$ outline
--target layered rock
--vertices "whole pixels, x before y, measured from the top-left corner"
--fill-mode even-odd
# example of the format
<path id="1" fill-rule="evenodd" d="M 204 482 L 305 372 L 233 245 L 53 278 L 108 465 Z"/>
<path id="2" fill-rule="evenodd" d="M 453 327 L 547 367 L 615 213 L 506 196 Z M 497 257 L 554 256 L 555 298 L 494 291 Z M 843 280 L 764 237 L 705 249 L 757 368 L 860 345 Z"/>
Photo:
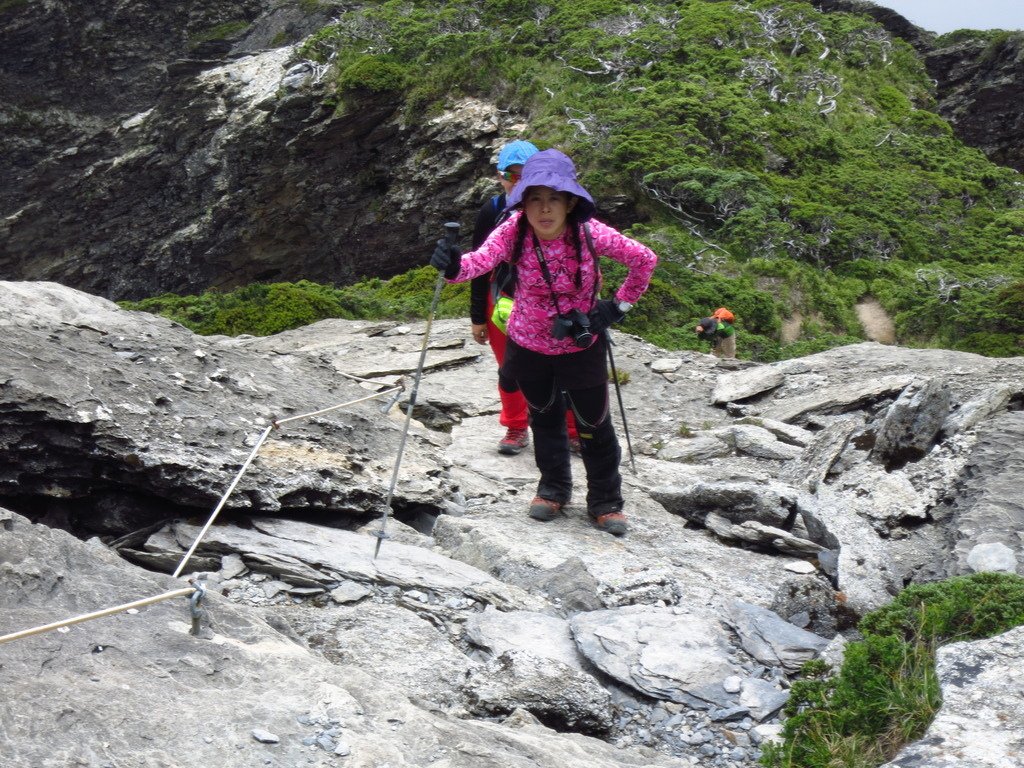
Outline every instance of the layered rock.
<path id="1" fill-rule="evenodd" d="M 182 572 L 205 580 L 210 595 L 199 636 L 188 635 L 188 610 L 167 605 L 0 647 L 0 684 L 19 693 L 3 712 L 41 721 L 73 709 L 69 734 L 98 733 L 122 762 L 150 747 L 148 733 L 118 726 L 110 708 L 118 685 L 139 690 L 120 702 L 131 709 L 158 695 L 153 730 L 178 708 L 198 713 L 178 722 L 212 739 L 193 751 L 199 766 L 214 747 L 230 746 L 226 765 L 293 759 L 299 747 L 325 764 L 347 750 L 355 761 L 466 765 L 486 755 L 510 765 L 527 754 L 542 764 L 682 765 L 751 764 L 776 725 L 790 679 L 802 660 L 834 651 L 859 615 L 885 604 L 905 583 L 975 570 L 1021 570 L 1020 542 L 1013 509 L 1024 360 L 863 344 L 740 372 L 707 355 L 685 353 L 686 378 L 664 367 L 665 351 L 618 334 L 617 364 L 630 375 L 621 392 L 637 456 L 622 476 L 631 531 L 620 540 L 593 529 L 580 502 L 544 525 L 524 515 L 537 478 L 531 456 L 499 456 L 494 362 L 467 340 L 465 321 L 436 321 L 428 341 L 425 371 L 380 550 L 374 555 L 405 413 L 378 405 L 417 364 L 425 324 L 331 321 L 266 338 L 197 337 L 177 325 L 53 284 L 0 283 L 0 320 L 7 351 L 0 369 L 0 502 L 48 528 L 6 511 L 0 522 L 0 592 L 13 631 L 183 584 L 148 571 Z M 20 724 L 8 734 L 16 767 L 106 759 L 75 746 L 54 746 Z M 713 441 L 714 455 L 670 455 L 665 446 L 689 440 Z M 927 439 L 892 468 L 890 446 L 909 446 L 917 424 L 927 425 Z M 302 666 L 284 695 L 259 699 L 255 668 L 275 691 Z M 222 498 L 222 519 L 200 536 L 201 525 Z M 345 407 L 296 422 L 283 419 L 340 404 Z M 90 681 L 54 697 L 55 687 L 72 678 Z M 209 704 L 228 684 L 233 707 Z M 202 731 L 210 713 L 224 727 L 216 734 Z M 413 730 L 431 730 L 435 737 L 411 744 Z M 54 527 L 77 531 L 88 543 L 77 542 Z M 580 491 L 583 466 L 573 459 Z"/>

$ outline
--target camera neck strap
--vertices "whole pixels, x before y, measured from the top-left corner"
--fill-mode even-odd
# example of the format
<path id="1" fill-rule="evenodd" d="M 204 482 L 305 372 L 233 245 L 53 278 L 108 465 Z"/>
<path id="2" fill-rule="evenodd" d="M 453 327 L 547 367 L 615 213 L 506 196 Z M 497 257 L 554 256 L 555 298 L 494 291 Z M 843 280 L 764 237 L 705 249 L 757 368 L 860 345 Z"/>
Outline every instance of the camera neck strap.
<path id="1" fill-rule="evenodd" d="M 559 315 L 563 315 L 558 297 L 553 287 L 553 280 L 545 257 L 535 231 L 531 230 L 533 246 L 542 274 L 551 294 L 556 311 Z M 586 223 L 584 224 L 587 241 L 594 263 L 595 274 L 594 283 L 594 288 L 591 299 L 591 307 L 595 303 L 600 290 L 600 272 L 596 253 L 593 247 L 589 229 Z M 575 280 L 576 288 L 581 287 L 582 275 L 582 256 L 577 267 Z"/>

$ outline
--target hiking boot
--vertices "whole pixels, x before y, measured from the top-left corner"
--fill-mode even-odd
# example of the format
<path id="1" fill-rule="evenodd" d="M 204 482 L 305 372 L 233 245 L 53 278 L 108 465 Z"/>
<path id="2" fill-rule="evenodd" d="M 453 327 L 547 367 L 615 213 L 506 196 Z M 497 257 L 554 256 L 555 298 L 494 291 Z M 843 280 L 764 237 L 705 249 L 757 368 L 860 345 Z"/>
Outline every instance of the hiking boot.
<path id="1" fill-rule="evenodd" d="M 600 530 L 616 536 L 624 535 L 628 529 L 628 525 L 625 515 L 620 511 L 616 511 L 598 515 L 592 518 L 596 527 Z"/>
<path id="2" fill-rule="evenodd" d="M 569 449 L 572 454 L 580 455 L 582 452 L 582 445 L 580 437 L 569 437 Z"/>
<path id="3" fill-rule="evenodd" d="M 509 427 L 505 436 L 498 444 L 498 452 L 505 455 L 518 455 L 529 443 L 529 438 L 528 429 L 524 428 L 515 428 Z"/>
<path id="4" fill-rule="evenodd" d="M 550 521 L 556 518 L 561 511 L 564 505 L 560 502 L 547 499 L 537 496 L 532 501 L 528 513 L 531 518 L 541 521 Z"/>

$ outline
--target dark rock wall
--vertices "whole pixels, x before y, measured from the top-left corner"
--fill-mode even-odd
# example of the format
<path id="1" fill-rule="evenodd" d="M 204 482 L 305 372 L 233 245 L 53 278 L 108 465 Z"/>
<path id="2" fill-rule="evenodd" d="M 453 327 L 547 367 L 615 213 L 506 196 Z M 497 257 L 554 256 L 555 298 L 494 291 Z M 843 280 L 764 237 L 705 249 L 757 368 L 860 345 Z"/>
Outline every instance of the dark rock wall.
<path id="1" fill-rule="evenodd" d="M 981 149 L 992 162 L 1024 171 L 1024 36 L 1024 32 L 1016 32 L 994 40 L 986 36 L 965 36 L 953 42 L 915 26 L 895 11 L 863 0 L 814 0 L 814 5 L 824 11 L 852 12 L 870 16 L 891 34 L 908 42 L 922 55 L 928 73 L 934 80 L 938 112 L 951 123 L 958 138 L 966 144 Z"/>
<path id="2" fill-rule="evenodd" d="M 0 277 L 53 280 L 112 298 L 139 298 L 167 291 L 190 292 L 275 279 L 345 283 L 362 276 L 390 276 L 420 261 L 433 234 L 430 224 L 470 216 L 489 186 L 454 205 L 451 199 L 486 172 L 499 127 L 484 120 L 485 140 L 469 148 L 449 135 L 456 157 L 437 144 L 424 123 L 402 124 L 393 95 L 365 96 L 341 115 L 322 105 L 324 89 L 282 90 L 255 108 L 239 95 L 247 85 L 232 74 L 210 77 L 217 66 L 300 39 L 329 20 L 330 6 L 313 16 L 296 6 L 255 0 L 219 3 L 88 3 L 10 6 L 0 33 L 0 151 Z M 401 167 L 418 156 L 418 178 Z M 274 73 L 278 80 L 289 63 L 286 50 Z M 427 158 L 448 166 L 433 170 Z"/>
<path id="3" fill-rule="evenodd" d="M 952 124 L 957 135 L 964 143 L 981 149 L 992 162 L 1024 171 L 1024 31 L 999 39 L 967 39 L 929 51 L 924 58 L 927 69 L 937 83 L 940 113 Z"/>
<path id="4" fill-rule="evenodd" d="M 49 2 L 14 2 L 0 12 L 0 115 L 4 129 L 0 141 L 5 179 L 0 198 L 5 204 L 31 188 L 32 164 L 56 149 L 71 147 L 105 120 L 148 109 L 173 78 L 168 65 L 177 60 L 204 55 L 211 49 L 224 53 L 231 48 L 227 39 L 204 40 L 229 23 L 240 36 L 271 0 L 227 0 L 219 3 L 95 0 L 86 3 L 69 0 Z"/>

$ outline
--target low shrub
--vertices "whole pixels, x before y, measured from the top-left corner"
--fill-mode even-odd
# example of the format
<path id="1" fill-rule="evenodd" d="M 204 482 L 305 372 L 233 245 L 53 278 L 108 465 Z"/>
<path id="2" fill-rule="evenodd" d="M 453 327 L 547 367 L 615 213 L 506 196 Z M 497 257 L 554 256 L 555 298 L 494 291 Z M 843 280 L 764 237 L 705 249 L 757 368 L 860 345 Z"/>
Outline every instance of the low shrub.
<path id="1" fill-rule="evenodd" d="M 374 92 L 403 91 L 408 79 L 407 68 L 382 56 L 363 56 L 352 63 L 339 73 L 336 82 L 342 91 L 364 90 Z"/>
<path id="2" fill-rule="evenodd" d="M 793 684 L 786 714 L 782 744 L 767 747 L 761 763 L 772 768 L 873 768 L 891 759 L 904 744 L 921 736 L 942 702 L 935 667 L 935 649 L 947 642 L 987 638 L 1024 623 L 1024 579 L 1012 574 L 982 573 L 906 588 L 890 605 L 865 615 L 858 627 L 864 639 L 848 644 L 840 673 L 832 677 L 827 665 L 819 661 L 810 662 L 803 668 L 803 678 Z"/>

